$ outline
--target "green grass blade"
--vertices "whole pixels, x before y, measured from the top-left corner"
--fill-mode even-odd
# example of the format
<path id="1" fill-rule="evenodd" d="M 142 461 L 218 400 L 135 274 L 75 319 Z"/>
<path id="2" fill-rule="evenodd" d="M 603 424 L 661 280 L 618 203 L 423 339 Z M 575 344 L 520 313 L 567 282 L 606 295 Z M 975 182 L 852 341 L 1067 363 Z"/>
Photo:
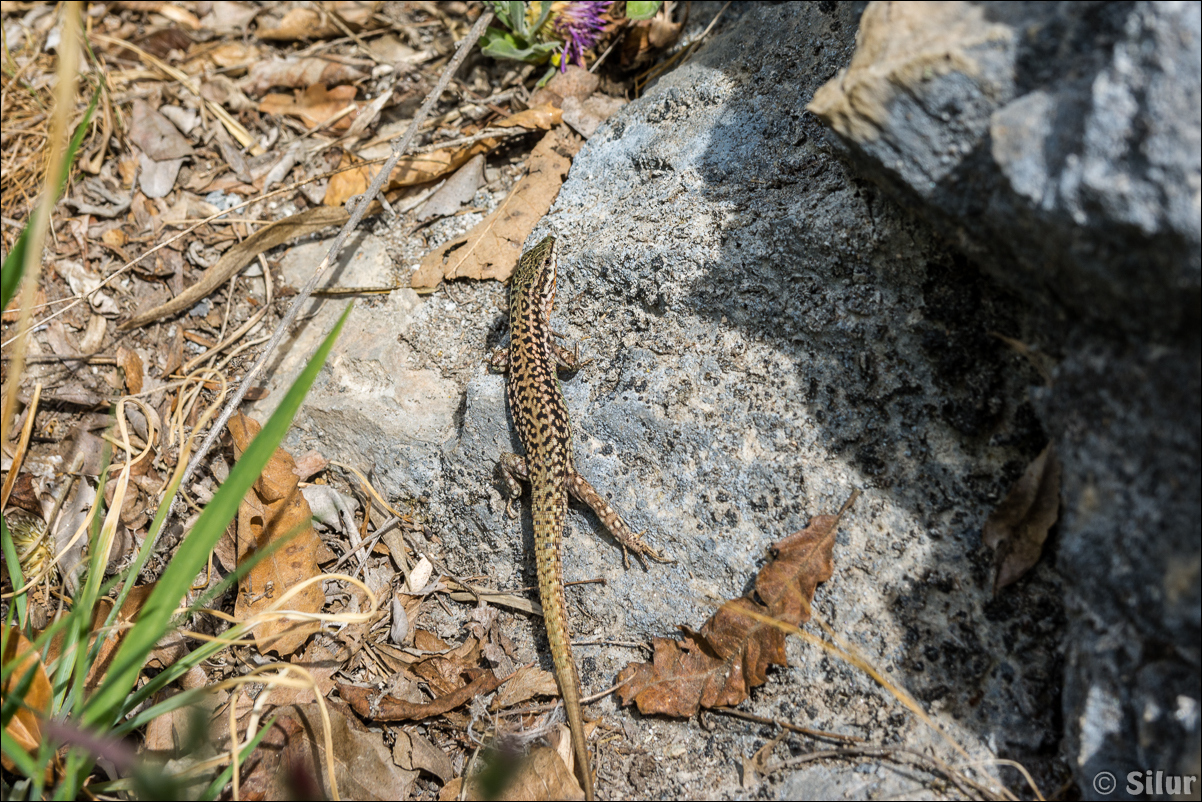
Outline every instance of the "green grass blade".
<path id="1" fill-rule="evenodd" d="M 25 582 L 15 546 L 5 518 L 0 513 L 0 545 L 2 549 L 4 559 L 14 590 L 23 586 Z M 27 611 L 27 593 L 21 593 L 14 598 L 14 604 L 10 611 L 15 607 L 18 621 L 24 626 L 28 622 Z"/>
<path id="2" fill-rule="evenodd" d="M 241 502 L 287 432 L 295 414 L 325 361 L 353 306 L 348 306 L 338 323 L 300 374 L 271 417 L 249 446 L 202 513 L 192 531 L 183 541 L 142 610 L 137 622 L 127 633 L 101 686 L 88 702 L 82 713 L 82 726 L 109 729 L 116 724 L 146 659 L 156 643 L 168 629 L 181 601 L 215 545 L 236 513 Z"/>
<path id="3" fill-rule="evenodd" d="M 239 764 L 244 766 L 251 753 L 270 730 L 276 721 L 278 714 L 270 717 L 260 728 L 254 737 L 239 751 Z M 224 786 L 232 780 L 233 766 L 229 765 L 222 772 L 199 797 L 200 800 L 213 800 L 217 799 Z"/>
<path id="4" fill-rule="evenodd" d="M 26 777 L 32 778 L 38 775 L 41 769 L 30 755 L 21 748 L 7 730 L 2 730 L 0 734 L 0 751 L 12 761 L 18 773 Z"/>
<path id="5" fill-rule="evenodd" d="M 203 644 L 190 652 L 152 678 L 130 696 L 124 706 L 128 709 L 133 709 L 185 674 L 193 667 L 226 648 L 226 643 L 212 641 Z M 303 528 L 298 526 L 246 558 L 226 578 L 203 594 L 186 610 L 185 615 L 189 615 L 205 607 L 211 598 L 222 593 L 224 589 L 237 582 L 256 565 L 286 545 L 291 538 L 300 534 Z M 119 734 L 130 732 L 149 721 L 140 713 L 116 726 L 113 732 Z M 236 625 L 222 633 L 223 637 L 230 640 L 241 639 L 246 633 L 244 625 Z"/>

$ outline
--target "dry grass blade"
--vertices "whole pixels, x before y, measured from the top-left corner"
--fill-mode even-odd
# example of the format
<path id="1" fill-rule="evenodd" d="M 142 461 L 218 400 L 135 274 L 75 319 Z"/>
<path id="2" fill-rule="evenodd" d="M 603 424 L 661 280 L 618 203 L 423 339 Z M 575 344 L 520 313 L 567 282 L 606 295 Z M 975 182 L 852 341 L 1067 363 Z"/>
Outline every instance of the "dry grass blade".
<path id="1" fill-rule="evenodd" d="M 5 508 L 20 470 L 32 432 L 33 423 L 38 407 L 42 390 L 42 383 L 37 383 L 26 409 L 26 415 L 15 450 L 12 457 L 12 462 L 0 493 L 0 508 Z"/>
<path id="2" fill-rule="evenodd" d="M 9 368 L 0 416 L 0 422 L 7 424 L 11 419 L 24 366 L 24 359 L 29 343 L 29 323 L 40 278 L 43 250 L 53 210 L 57 202 L 56 193 L 66 169 L 66 155 L 70 127 L 69 122 L 76 96 L 80 30 L 80 3 L 64 5 L 64 16 L 56 78 L 55 101 L 47 147 L 48 157 L 42 197 L 30 227 L 20 294 L 21 315 L 17 329 L 27 335 L 17 337 Z"/>

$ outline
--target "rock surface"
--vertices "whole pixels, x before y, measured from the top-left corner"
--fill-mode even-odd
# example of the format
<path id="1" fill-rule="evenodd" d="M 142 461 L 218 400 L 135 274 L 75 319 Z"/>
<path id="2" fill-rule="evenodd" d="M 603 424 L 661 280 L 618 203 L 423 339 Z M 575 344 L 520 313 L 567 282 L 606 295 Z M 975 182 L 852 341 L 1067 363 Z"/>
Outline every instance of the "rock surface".
<path id="1" fill-rule="evenodd" d="M 1034 393 L 1042 422 L 1054 439 L 1064 460 L 1063 519 L 1058 559 L 1069 611 L 1064 689 L 1065 751 L 1084 790 L 1102 770 L 1118 775 L 1151 769 L 1178 775 L 1199 773 L 1200 554 L 1200 396 L 1199 299 L 1202 280 L 1202 10 L 1197 4 L 1151 3 L 1079 4 L 874 4 L 863 14 L 858 51 L 847 68 L 818 92 L 809 107 L 829 123 L 866 175 L 916 207 L 965 252 L 1042 314 L 1033 342 L 1057 357 L 1050 388 Z M 1121 778 L 1117 796 L 1129 792 Z"/>
<path id="2" fill-rule="evenodd" d="M 1031 768 L 1046 794 L 1107 759 L 1144 767 L 1197 747 L 1198 585 L 1198 363 L 1195 344 L 1179 345 L 1198 257 L 1178 195 L 1161 194 L 1161 216 L 1118 230 L 1092 201 L 1079 224 L 1059 189 L 1047 211 L 1007 184 L 964 166 L 992 160 L 992 114 L 1043 86 L 1030 77 L 989 89 L 921 61 L 916 76 L 957 100 L 933 117 L 905 91 L 878 100 L 876 145 L 863 145 L 852 122 L 837 141 L 804 106 L 853 57 L 859 6 L 788 4 L 730 9 L 709 44 L 598 128 L 579 154 L 555 205 L 529 241 L 553 232 L 562 245 L 555 325 L 593 361 L 563 385 L 575 426 L 577 468 L 676 564 L 624 570 L 620 551 L 589 512 L 572 505 L 564 562 L 568 579 L 605 578 L 568 593 L 585 693 L 608 687 L 621 667 L 646 655 L 620 644 L 702 625 L 716 601 L 746 593 L 770 543 L 839 507 L 854 487 L 865 491 L 840 528 L 833 579 L 819 587 L 814 610 L 891 679 L 909 690 L 973 760 L 1008 757 Z M 299 418 L 296 439 L 370 471 L 375 485 L 410 505 L 427 526 L 429 551 L 462 576 L 481 575 L 506 590 L 532 585 L 531 516 L 509 520 L 494 469 L 499 453 L 519 449 L 505 406 L 503 377 L 486 373 L 484 359 L 505 337 L 504 291 L 494 283 L 462 283 L 426 299 L 403 292 L 358 308 Z M 597 747 L 598 784 L 612 797 L 799 797 L 833 787 L 851 796 L 937 794 L 925 774 L 870 758 L 757 772 L 752 758 L 778 731 L 707 713 L 690 722 L 641 717 L 608 698 L 588 708 L 625 737 Z M 952 764 L 965 760 L 861 671 L 809 646 L 789 643 L 790 668 L 773 672 L 743 707 L 756 714 L 932 753 Z M 1032 573 L 992 598 L 992 555 L 981 545 L 981 523 L 1051 436 L 1064 459 L 1064 521 Z M 1022 46 L 999 44 L 1016 23 L 992 6 L 970 9 L 948 23 L 977 70 L 1004 70 Z M 1109 70 L 1126 22 L 1092 5 L 1058 22 L 1068 56 Z M 1102 337 L 1121 289 L 1172 305 L 1122 322 L 1131 340 Z M 539 619 L 510 622 L 518 659 L 550 664 Z M 1145 276 L 1098 261 L 1118 234 L 1144 244 Z M 939 193 L 951 174 L 956 196 L 992 212 L 961 221 Z M 769 754 L 768 763 L 829 745 L 792 735 Z M 435 614 L 425 626 L 454 637 L 465 617 Z M 1090 18 L 1115 35 L 1090 56 Z M 1021 778 L 1009 769 L 987 770 L 997 780 L 1021 791 Z M 722 4 L 693 3 L 693 15 L 707 23 Z M 990 253 L 1016 232 L 1025 232 L 1014 251 Z M 889 125 L 923 122 L 928 128 L 908 134 Z M 1165 170 L 1184 168 L 1166 144 Z M 1048 254 L 1042 273 L 1023 254 Z M 1054 223 L 1076 232 L 1053 242 Z"/>

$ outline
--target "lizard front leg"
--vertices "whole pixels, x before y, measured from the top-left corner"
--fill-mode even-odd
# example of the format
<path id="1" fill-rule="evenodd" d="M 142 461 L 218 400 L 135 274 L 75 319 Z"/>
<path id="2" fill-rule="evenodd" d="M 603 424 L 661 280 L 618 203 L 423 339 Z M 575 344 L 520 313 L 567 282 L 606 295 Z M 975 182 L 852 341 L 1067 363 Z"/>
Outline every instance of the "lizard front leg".
<path id="1" fill-rule="evenodd" d="M 581 367 L 588 364 L 593 360 L 579 361 L 578 347 L 571 351 L 555 343 L 550 345 L 557 372 L 562 373 L 569 373 L 577 371 Z M 488 372 L 504 374 L 508 372 L 510 357 L 508 348 L 497 348 L 487 361 Z"/>

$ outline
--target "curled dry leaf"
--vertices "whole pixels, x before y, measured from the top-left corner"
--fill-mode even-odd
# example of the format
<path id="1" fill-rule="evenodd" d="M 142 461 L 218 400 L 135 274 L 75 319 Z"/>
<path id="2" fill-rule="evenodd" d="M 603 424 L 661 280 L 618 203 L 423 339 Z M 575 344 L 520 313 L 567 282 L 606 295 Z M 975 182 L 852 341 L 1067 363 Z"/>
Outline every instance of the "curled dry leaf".
<path id="1" fill-rule="evenodd" d="M 235 619 L 243 621 L 271 607 L 279 597 L 300 583 L 321 573 L 316 559 L 321 542 L 312 528 L 310 509 L 299 490 L 294 461 L 286 451 L 278 448 L 240 505 L 238 517 L 238 564 L 268 546 L 277 546 L 270 555 L 260 560 L 241 580 L 235 607 Z M 289 620 L 280 616 L 255 626 L 253 633 L 259 652 L 276 651 L 284 658 L 295 652 L 318 627 L 317 622 Z M 318 613 L 325 601 L 320 584 L 314 582 L 284 604 L 284 609 L 308 613 Z M 240 414 L 232 418 L 228 425 L 239 458 L 262 427 L 255 421 Z M 286 542 L 279 547 L 278 541 L 285 538 Z"/>
<path id="2" fill-rule="evenodd" d="M 352 83 L 366 77 L 365 73 L 351 66 L 318 58 L 301 58 L 275 59 L 255 62 L 250 68 L 248 75 L 239 82 L 240 88 L 249 94 L 260 95 L 273 87 L 302 88 L 316 85 L 333 86 Z"/>
<path id="3" fill-rule="evenodd" d="M 559 696 L 558 686 L 552 673 L 532 664 L 520 667 L 507 679 L 491 706 L 494 711 L 518 704 L 536 696 Z"/>
<path id="4" fill-rule="evenodd" d="M 491 127 L 497 128 L 518 127 L 545 130 L 550 130 L 562 122 L 562 110 L 550 102 L 537 105 L 492 123 Z"/>
<path id="5" fill-rule="evenodd" d="M 116 357 L 117 363 L 123 372 L 127 394 L 136 395 L 142 391 L 144 374 L 141 357 L 133 350 L 120 345 L 117 350 Z"/>
<path id="6" fill-rule="evenodd" d="M 701 707 L 734 706 L 746 699 L 750 689 L 765 682 L 768 665 L 786 665 L 784 632 L 756 616 L 767 616 L 796 626 L 810 618 L 810 607 L 817 585 L 830 578 L 833 570 L 833 549 L 838 521 L 858 495 L 855 491 L 838 515 L 816 516 L 805 529 L 782 540 L 772 546 L 773 557 L 756 578 L 756 594 L 728 601 L 696 632 L 685 628 L 681 640 L 655 638 L 652 663 L 630 664 L 619 673 L 618 681 L 628 683 L 618 690 L 624 705 L 636 702 L 641 713 L 688 717 Z"/>
<path id="7" fill-rule="evenodd" d="M 462 147 L 451 147 L 400 158 L 382 189 L 387 192 L 396 189 L 434 181 L 456 170 L 475 155 L 488 152 L 497 146 L 498 141 L 490 138 Z M 324 206 L 342 206 L 347 199 L 364 192 L 380 168 L 375 164 L 331 175 L 323 202 Z M 348 166 L 348 161 L 345 156 L 341 168 Z"/>
<path id="8" fill-rule="evenodd" d="M 431 292 L 445 278 L 494 278 L 500 281 L 506 280 L 515 267 L 525 241 L 537 223 L 550 208 L 571 166 L 571 159 L 583 143 L 582 139 L 561 127 L 546 134 L 529 156 L 528 173 L 512 190 L 499 206 L 466 235 L 442 246 L 426 256 L 412 278 L 411 287 L 418 292 Z"/>
<path id="9" fill-rule="evenodd" d="M 51 711 L 52 690 L 38 651 L 33 648 L 33 644 L 15 627 L 11 627 L 8 632 L 3 655 L 3 668 L 11 671 L 3 682 L 3 696 L 6 702 L 21 685 L 27 674 L 31 674 L 20 705 L 5 727 L 5 731 L 19 746 L 31 755 L 35 755 L 41 744 L 41 720 L 47 717 Z M 15 766 L 6 753 L 1 757 L 4 768 L 14 772 Z"/>
<path id="10" fill-rule="evenodd" d="M 1019 579 L 1036 564 L 1041 554 L 1049 531 L 1059 518 L 1061 466 L 1050 442 L 1029 466 L 1004 499 L 991 513 L 982 530 L 982 542 L 995 552 L 995 570 L 994 593 Z"/>
<path id="11" fill-rule="evenodd" d="M 352 0 L 339 0 L 335 2 L 324 3 L 321 9 L 307 7 L 293 8 L 276 24 L 264 20 L 256 33 L 257 37 L 264 40 L 287 41 L 303 39 L 317 39 L 343 36 L 344 32 L 329 15 L 332 10 L 353 30 L 357 31 L 367 24 L 379 3 L 373 2 L 356 2 Z"/>
<path id="12" fill-rule="evenodd" d="M 353 100 L 358 90 L 353 86 L 345 85 L 327 89 L 325 85 L 318 83 L 310 86 L 302 93 L 296 96 L 272 93 L 265 96 L 259 104 L 259 111 L 268 114 L 283 114 L 299 118 L 309 127 L 313 128 L 326 122 L 338 114 L 357 107 Z M 335 131 L 344 131 L 350 127 L 356 112 L 344 113 L 331 127 Z"/>

